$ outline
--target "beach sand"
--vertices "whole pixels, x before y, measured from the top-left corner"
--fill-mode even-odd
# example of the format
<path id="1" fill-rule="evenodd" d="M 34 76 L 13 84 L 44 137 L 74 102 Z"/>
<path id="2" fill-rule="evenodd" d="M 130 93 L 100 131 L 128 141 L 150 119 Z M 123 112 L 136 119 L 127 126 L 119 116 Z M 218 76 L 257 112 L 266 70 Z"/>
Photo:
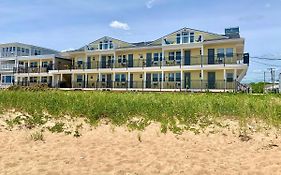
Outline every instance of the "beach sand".
<path id="1" fill-rule="evenodd" d="M 158 124 L 152 124 L 143 131 L 133 131 L 129 132 L 125 127 L 117 127 L 103 124 L 95 128 L 84 127 L 81 131 L 82 136 L 77 138 L 63 133 L 52 133 L 48 131 L 43 132 L 44 137 L 44 141 L 34 141 L 29 137 L 37 129 L 17 129 L 10 131 L 1 127 L 0 138 L 0 174 L 24 174 L 28 175 L 33 174 L 48 175 L 65 174 L 76 175 L 90 174 L 105 175 L 118 174 L 122 175 L 137 174 L 199 174 L 197 175 L 207 174 L 281 174 L 281 140 L 274 130 L 270 130 L 250 133 L 248 138 L 239 137 L 239 130 L 236 122 L 232 126 L 223 128 L 210 128 L 199 134 L 188 132 L 178 135 L 169 132 L 165 134 L 161 133 Z"/>

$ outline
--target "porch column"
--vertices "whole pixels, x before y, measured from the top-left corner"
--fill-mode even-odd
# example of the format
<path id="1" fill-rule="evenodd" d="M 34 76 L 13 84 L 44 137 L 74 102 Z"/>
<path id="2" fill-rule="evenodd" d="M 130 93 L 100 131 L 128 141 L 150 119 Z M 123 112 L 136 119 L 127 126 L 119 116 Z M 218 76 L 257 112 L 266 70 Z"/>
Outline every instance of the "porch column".
<path id="1" fill-rule="evenodd" d="M 204 60 L 204 46 L 202 44 L 201 51 L 201 68 L 203 66 Z"/>
<path id="2" fill-rule="evenodd" d="M 237 79 L 237 69 L 234 69 L 234 81 L 238 80 Z"/>
<path id="3" fill-rule="evenodd" d="M 42 67 L 42 60 L 40 58 L 39 63 L 39 73 L 41 73 Z"/>
<path id="4" fill-rule="evenodd" d="M 75 83 L 74 73 L 72 73 L 71 81 L 72 87 L 73 89 L 74 87 L 74 81 Z"/>
<path id="5" fill-rule="evenodd" d="M 60 81 L 64 80 L 63 79 L 63 74 L 60 74 Z"/>
<path id="6" fill-rule="evenodd" d="M 128 72 L 127 76 L 128 76 L 127 80 L 128 84 L 127 87 L 130 88 L 130 72 Z"/>
<path id="7" fill-rule="evenodd" d="M 55 76 L 57 75 L 53 75 L 52 77 L 52 81 L 51 84 L 52 82 L 52 87 L 55 87 Z"/>
<path id="8" fill-rule="evenodd" d="M 162 71 L 161 76 L 161 89 L 165 88 L 164 87 L 164 71 Z"/>
<path id="9" fill-rule="evenodd" d="M 161 67 L 165 65 L 164 63 L 165 61 L 165 52 L 163 48 L 162 49 L 162 64 L 161 62 L 162 66 Z"/>
<path id="10" fill-rule="evenodd" d="M 202 90 L 203 87 L 202 87 L 204 83 L 203 84 L 204 78 L 204 71 L 205 70 L 201 69 L 201 84 L 200 82 L 201 86 L 201 92 Z"/>
<path id="11" fill-rule="evenodd" d="M 145 90 L 146 86 L 146 72 L 144 72 L 144 73 L 143 77 L 144 75 L 143 80 L 143 84 L 144 82 L 143 87 Z"/>
<path id="12" fill-rule="evenodd" d="M 114 51 L 114 56 L 113 61 L 114 59 L 113 64 L 113 66 L 111 67 L 115 68 L 116 60 L 117 62 L 116 55 L 116 51 Z"/>
<path id="13" fill-rule="evenodd" d="M 98 78 L 98 83 L 97 87 L 101 87 L 98 85 L 101 85 L 101 73 L 99 71 Z"/>
<path id="14" fill-rule="evenodd" d="M 39 84 L 41 84 L 42 80 L 42 76 L 40 74 L 39 79 Z"/>
<path id="15" fill-rule="evenodd" d="M 29 74 L 30 64 L 30 60 L 28 60 L 28 67 L 27 70 Z"/>
<path id="16" fill-rule="evenodd" d="M 223 70 L 224 74 L 224 90 L 226 90 L 226 69 Z"/>
<path id="17" fill-rule="evenodd" d="M 89 87 L 88 86 L 88 74 L 86 72 L 85 77 L 85 88 Z"/>
<path id="18" fill-rule="evenodd" d="M 185 89 L 184 88 L 183 84 L 184 86 L 184 80 L 183 82 L 184 76 L 183 77 L 184 74 L 182 69 L 181 71 L 181 89 Z"/>
<path id="19" fill-rule="evenodd" d="M 185 50 L 181 49 L 181 63 L 180 63 L 182 67 L 183 64 L 183 62 L 184 58 L 183 60 L 184 55 L 184 51 Z"/>
<path id="20" fill-rule="evenodd" d="M 99 54 L 99 60 L 97 64 L 97 65 L 98 70 L 101 66 L 101 54 Z"/>
<path id="21" fill-rule="evenodd" d="M 116 74 L 117 73 L 113 72 L 112 83 L 112 88 L 114 88 L 115 82 L 115 78 Z"/>

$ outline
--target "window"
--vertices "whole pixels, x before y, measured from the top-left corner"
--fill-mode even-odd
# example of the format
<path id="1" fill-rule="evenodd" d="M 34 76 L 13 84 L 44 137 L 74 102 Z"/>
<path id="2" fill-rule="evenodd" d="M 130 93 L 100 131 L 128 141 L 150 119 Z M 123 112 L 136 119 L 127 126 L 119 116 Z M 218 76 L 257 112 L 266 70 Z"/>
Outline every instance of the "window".
<path id="1" fill-rule="evenodd" d="M 226 77 L 227 82 L 233 82 L 233 73 L 228 73 L 227 72 Z"/>
<path id="2" fill-rule="evenodd" d="M 120 82 L 120 74 L 116 74 L 115 76 L 115 80 L 116 82 Z"/>
<path id="3" fill-rule="evenodd" d="M 233 48 L 227 48 L 226 51 L 226 57 L 233 57 Z"/>
<path id="4" fill-rule="evenodd" d="M 37 77 L 30 77 L 30 82 L 33 83 L 37 83 Z"/>
<path id="5" fill-rule="evenodd" d="M 118 63 L 122 63 L 122 56 L 120 54 L 118 57 Z"/>
<path id="6" fill-rule="evenodd" d="M 103 43 L 101 42 L 100 41 L 99 48 L 101 51 L 102 49 Z"/>
<path id="7" fill-rule="evenodd" d="M 188 32 L 183 32 L 182 35 L 183 38 L 182 39 L 183 41 L 181 42 L 185 43 L 189 43 L 189 36 Z"/>
<path id="8" fill-rule="evenodd" d="M 106 80 L 106 75 L 104 74 L 102 74 L 101 79 L 102 82 L 105 82 Z"/>
<path id="9" fill-rule="evenodd" d="M 115 77 L 115 81 L 118 82 L 125 82 L 126 80 L 126 75 L 124 74 L 116 74 Z"/>
<path id="10" fill-rule="evenodd" d="M 125 82 L 126 80 L 126 75 L 125 74 L 121 74 L 121 82 Z"/>
<path id="11" fill-rule="evenodd" d="M 153 80 L 152 78 L 153 82 L 158 82 L 158 74 L 153 74 Z"/>
<path id="12" fill-rule="evenodd" d="M 22 53 L 26 52 L 25 51 L 24 47 L 23 49 L 22 47 Z"/>
<path id="13" fill-rule="evenodd" d="M 190 35 L 190 43 L 193 43 L 194 41 L 194 32 L 191 32 Z"/>
<path id="14" fill-rule="evenodd" d="M 110 50 L 111 49 L 113 48 L 113 44 L 112 41 L 110 41 L 109 46 Z"/>
<path id="15" fill-rule="evenodd" d="M 37 66 L 37 62 L 31 62 L 30 65 L 31 68 L 36 68 Z"/>
<path id="16" fill-rule="evenodd" d="M 176 39 L 177 44 L 180 44 L 181 36 L 180 34 L 177 34 Z"/>
<path id="17" fill-rule="evenodd" d="M 158 53 L 154 53 L 154 62 L 158 62 L 159 60 L 159 54 Z"/>
<path id="18" fill-rule="evenodd" d="M 77 75 L 77 81 L 78 83 L 83 82 L 83 76 L 81 75 Z"/>
<path id="19" fill-rule="evenodd" d="M 108 41 L 104 41 L 104 49 L 107 50 L 108 48 Z"/>
<path id="20" fill-rule="evenodd" d="M 83 59 L 82 58 L 78 58 L 77 62 L 78 66 L 84 65 L 83 64 Z"/>
<path id="21" fill-rule="evenodd" d="M 125 63 L 126 63 L 126 55 L 123 55 L 123 57 L 122 62 Z"/>
<path id="22" fill-rule="evenodd" d="M 181 53 L 182 52 L 178 51 L 176 53 L 176 58 L 177 62 L 180 62 L 181 60 Z"/>
<path id="23" fill-rule="evenodd" d="M 42 62 L 42 67 L 44 68 L 48 67 L 48 62 Z"/>
<path id="24" fill-rule="evenodd" d="M 174 81 L 174 73 L 169 73 L 169 81 Z"/>
<path id="25" fill-rule="evenodd" d="M 176 81 L 179 82 L 181 81 L 181 74 L 180 73 L 176 73 Z"/>
<path id="26" fill-rule="evenodd" d="M 41 82 L 43 83 L 47 83 L 47 77 L 41 77 Z"/>
<path id="27" fill-rule="evenodd" d="M 172 61 L 174 60 L 174 52 L 169 52 L 169 60 Z"/>
<path id="28" fill-rule="evenodd" d="M 163 56 L 161 51 L 160 56 L 160 61 L 164 60 L 163 59 Z"/>
<path id="29" fill-rule="evenodd" d="M 224 48 L 221 48 L 217 49 L 217 57 L 220 58 L 224 58 Z"/>

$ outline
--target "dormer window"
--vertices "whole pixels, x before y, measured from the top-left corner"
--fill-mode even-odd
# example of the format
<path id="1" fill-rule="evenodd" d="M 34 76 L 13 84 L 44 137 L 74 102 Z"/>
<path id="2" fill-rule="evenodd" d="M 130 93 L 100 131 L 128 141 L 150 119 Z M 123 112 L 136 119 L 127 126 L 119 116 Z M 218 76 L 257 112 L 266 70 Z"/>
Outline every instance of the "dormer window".
<path id="1" fill-rule="evenodd" d="M 104 49 L 107 50 L 108 48 L 108 41 L 104 41 Z"/>
<path id="2" fill-rule="evenodd" d="M 99 47 L 100 50 L 104 49 L 103 48 L 103 44 L 104 43 L 100 42 Z"/>
<path id="3" fill-rule="evenodd" d="M 194 32 L 191 32 L 190 35 L 190 43 L 194 43 Z"/>
<path id="4" fill-rule="evenodd" d="M 177 34 L 176 39 L 176 43 L 179 44 L 181 43 L 181 34 Z"/>
<path id="5" fill-rule="evenodd" d="M 182 38 L 183 42 L 182 40 L 183 43 L 188 43 L 189 41 L 189 36 L 188 32 L 182 32 Z"/>
<path id="6" fill-rule="evenodd" d="M 112 49 L 113 49 L 113 44 L 111 40 L 109 43 L 109 48 Z"/>

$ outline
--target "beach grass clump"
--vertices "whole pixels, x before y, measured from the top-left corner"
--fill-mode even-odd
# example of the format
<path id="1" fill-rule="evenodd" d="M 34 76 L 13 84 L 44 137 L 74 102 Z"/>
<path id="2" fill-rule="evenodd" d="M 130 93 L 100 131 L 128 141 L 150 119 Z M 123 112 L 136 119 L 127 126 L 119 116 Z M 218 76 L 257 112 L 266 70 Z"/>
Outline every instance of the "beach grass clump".
<path id="1" fill-rule="evenodd" d="M 32 140 L 37 141 L 44 141 L 44 136 L 42 132 L 38 131 L 37 131 L 33 133 L 32 133 L 30 137 L 31 137 Z"/>
<path id="2" fill-rule="evenodd" d="M 137 129 L 142 130 L 152 122 L 157 122 L 161 124 L 161 131 L 166 133 L 169 129 L 177 134 L 186 129 L 194 129 L 194 125 L 199 124 L 203 128 L 215 123 L 215 119 L 222 119 L 225 117 L 230 117 L 238 120 L 242 123 L 251 119 L 259 119 L 278 127 L 281 123 L 281 96 L 277 94 L 259 95 L 236 94 L 228 93 L 213 94 L 209 93 L 151 93 L 129 92 L 116 92 L 94 91 L 89 92 L 83 91 L 12 91 L 0 91 L 0 112 L 11 109 L 31 115 L 36 117 L 31 120 L 30 123 L 44 123 L 43 114 L 47 113 L 51 116 L 58 118 L 68 115 L 74 117 L 83 117 L 91 124 L 95 125 L 100 121 L 105 119 L 117 126 L 125 125 L 132 129 Z"/>

